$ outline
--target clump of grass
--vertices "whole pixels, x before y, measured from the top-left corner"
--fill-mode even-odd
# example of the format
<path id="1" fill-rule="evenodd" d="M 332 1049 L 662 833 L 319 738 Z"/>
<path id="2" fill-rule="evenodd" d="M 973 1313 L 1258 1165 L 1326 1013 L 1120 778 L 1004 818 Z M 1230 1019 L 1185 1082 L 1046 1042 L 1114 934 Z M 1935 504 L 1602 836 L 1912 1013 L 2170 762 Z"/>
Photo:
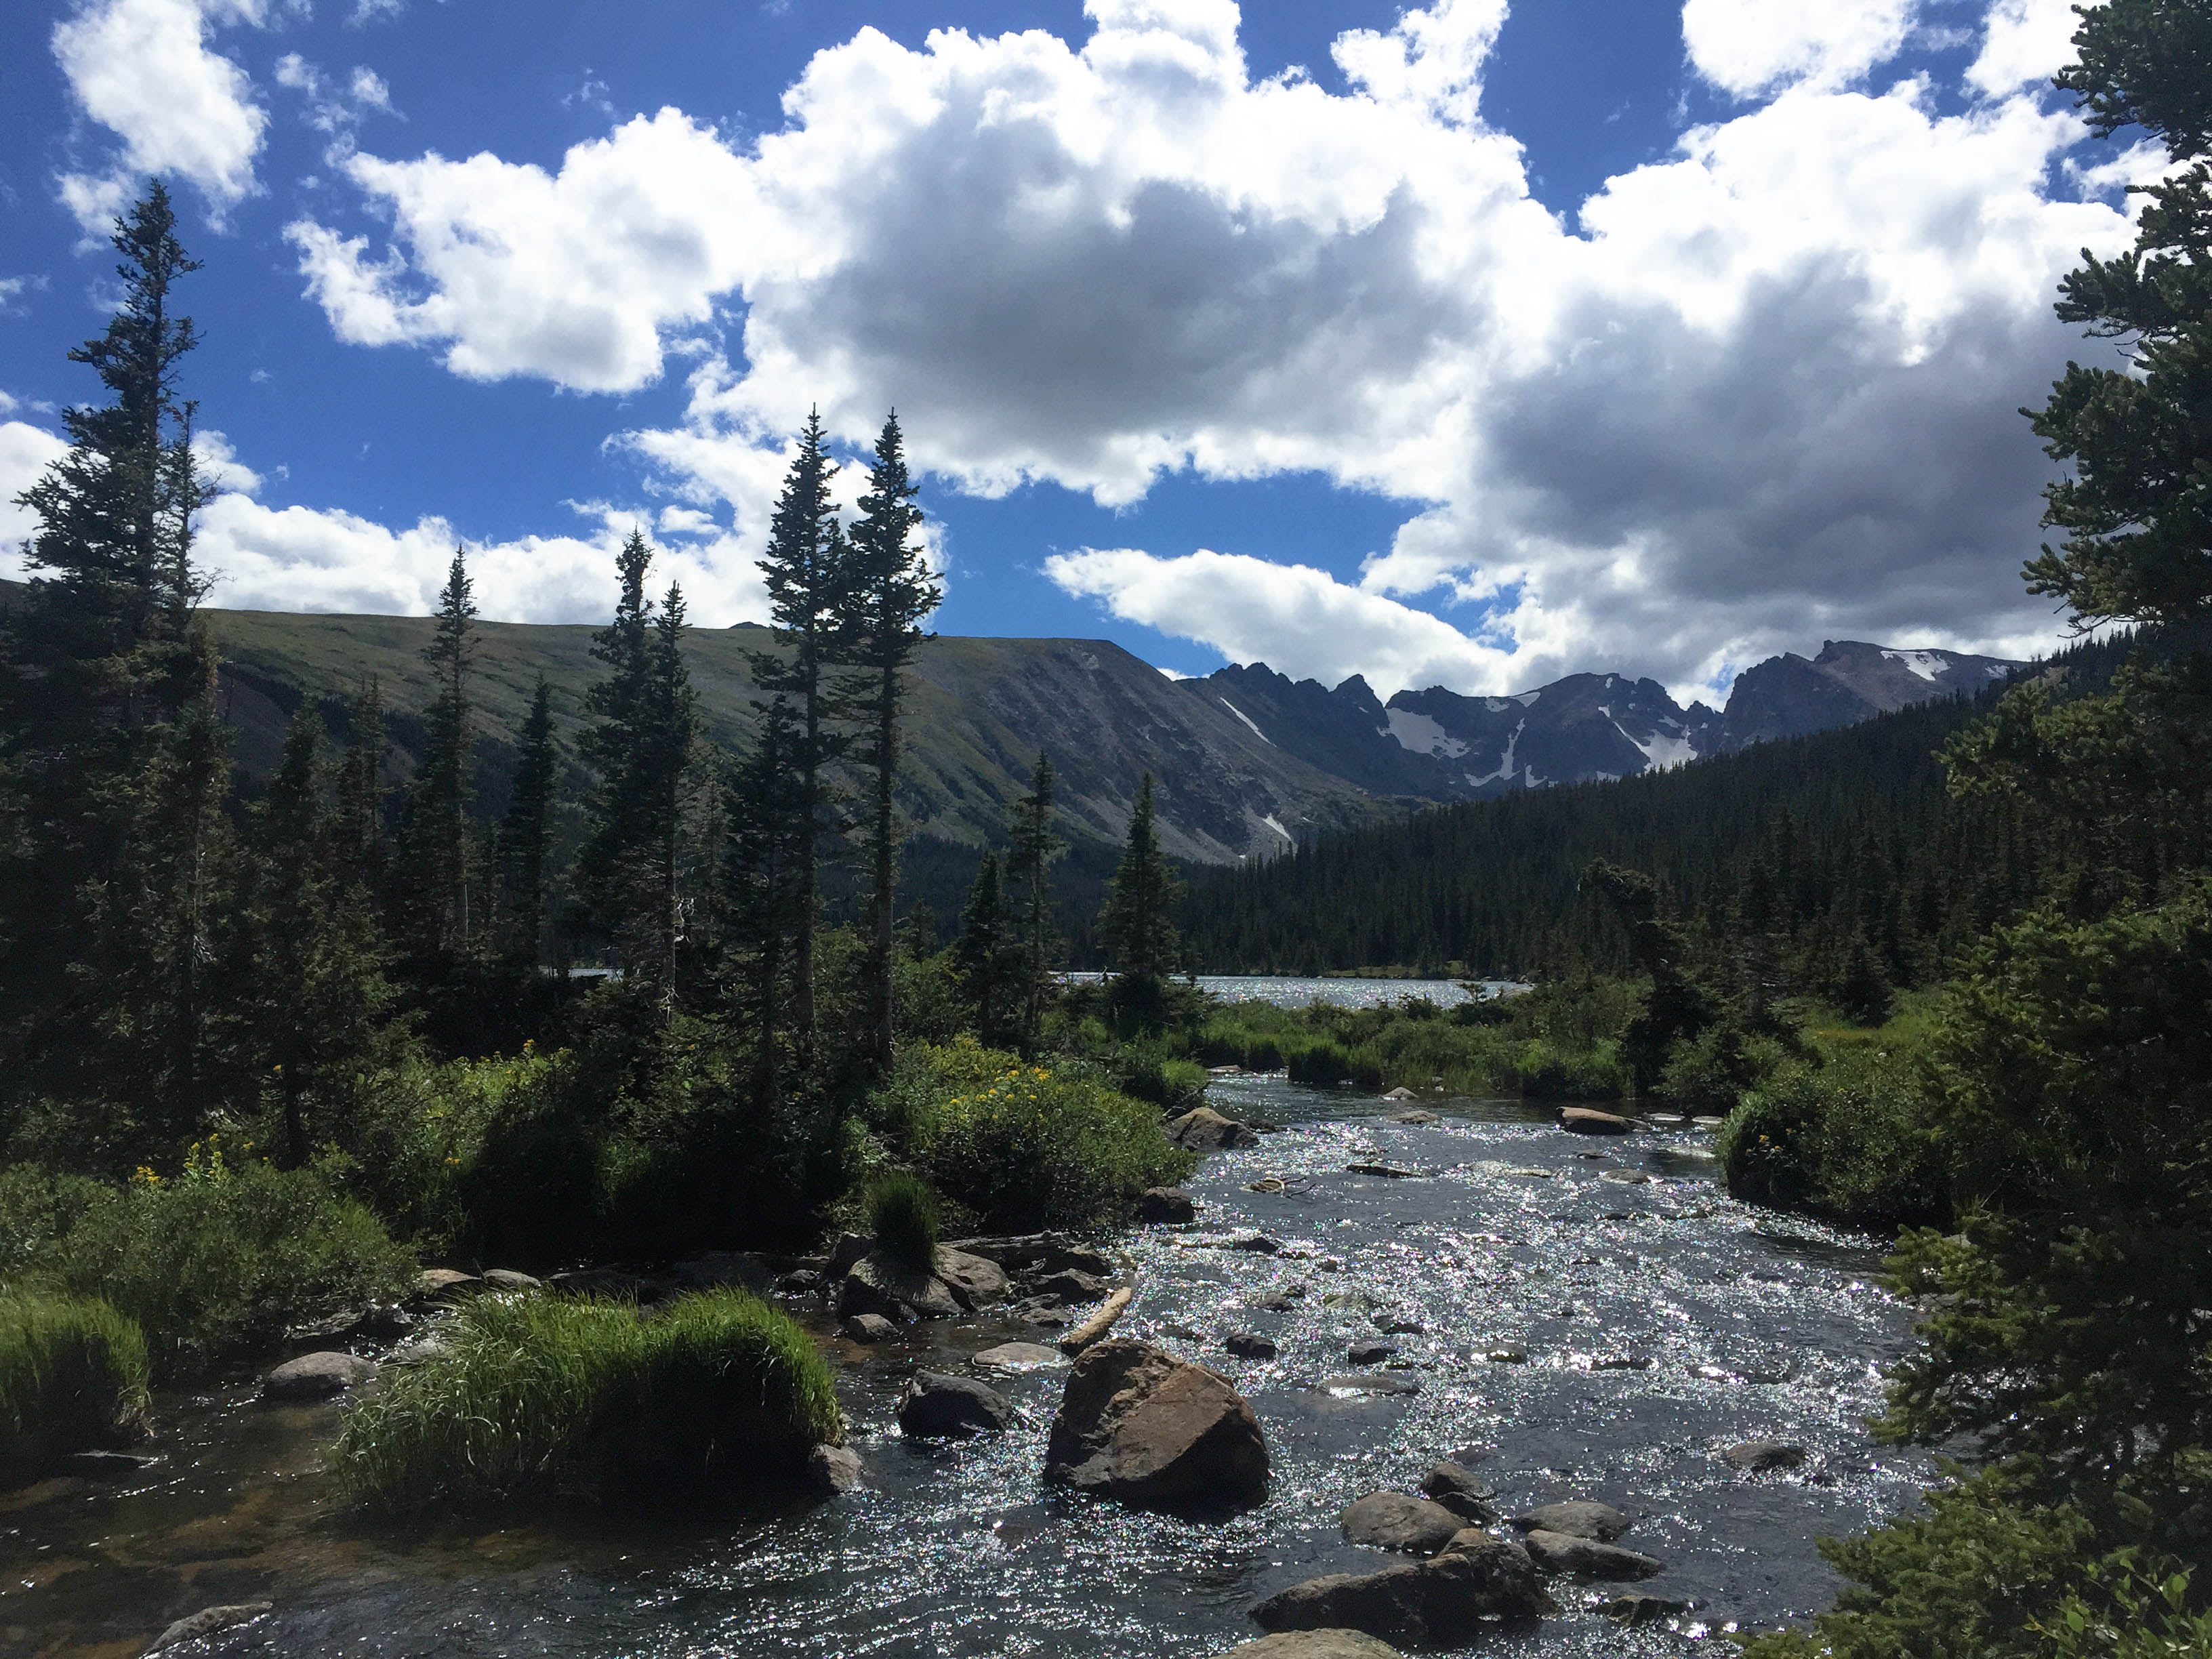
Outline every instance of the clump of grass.
<path id="1" fill-rule="evenodd" d="M 793 1468 L 813 1445 L 842 1437 L 830 1370 L 804 1332 L 786 1315 L 744 1292 L 721 1288 L 681 1297 L 647 1317 L 628 1302 L 543 1296 L 477 1298 L 454 1315 L 444 1351 L 416 1365 L 388 1370 L 378 1389 L 350 1412 L 333 1455 L 340 1480 L 358 1502 L 387 1509 L 581 1498 L 588 1501 Z"/>
<path id="2" fill-rule="evenodd" d="M 894 1170 L 878 1177 L 868 1188 L 864 1202 L 871 1232 L 879 1248 L 903 1264 L 926 1271 L 933 1266 L 940 1233 L 940 1213 L 936 1196 L 926 1182 L 909 1171 Z"/>
<path id="3" fill-rule="evenodd" d="M 10 1475 L 32 1473 L 56 1455 L 127 1440 L 140 1428 L 149 1401 L 149 1363 L 145 1342 L 137 1325 L 104 1301 L 19 1292 L 0 1295 L 0 1471 Z"/>

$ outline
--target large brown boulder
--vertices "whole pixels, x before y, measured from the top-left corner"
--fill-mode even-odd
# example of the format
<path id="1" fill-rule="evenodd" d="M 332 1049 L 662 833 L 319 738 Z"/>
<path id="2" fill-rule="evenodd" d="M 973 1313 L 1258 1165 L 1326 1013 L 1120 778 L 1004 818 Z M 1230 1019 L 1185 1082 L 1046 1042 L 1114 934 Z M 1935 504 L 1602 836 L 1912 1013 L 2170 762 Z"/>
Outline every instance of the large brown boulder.
<path id="1" fill-rule="evenodd" d="M 1173 1510 L 1243 1509 L 1264 1499 L 1269 1471 L 1267 1453 L 1257 1419 L 1243 1397 L 1218 1373 L 1133 1339 L 1109 1339 L 1087 1349 L 1074 1364 L 1047 1445 L 1045 1480 L 1146 1507 Z"/>
<path id="2" fill-rule="evenodd" d="M 1486 1633 L 1496 1618 L 1533 1618 L 1555 1610 L 1527 1553 L 1517 1545 L 1468 1530 L 1434 1559 L 1362 1575 L 1332 1574 L 1292 1586 L 1255 1607 L 1251 1616 L 1264 1628 L 1273 1631 L 1346 1628 L 1437 1645 L 1462 1645 Z"/>
<path id="3" fill-rule="evenodd" d="M 1377 1490 L 1357 1499 L 1343 1511 L 1340 1522 L 1347 1541 L 1382 1549 L 1420 1555 L 1434 1554 L 1467 1527 L 1466 1520 L 1438 1503 L 1401 1492 Z"/>
<path id="4" fill-rule="evenodd" d="M 1525 1532 L 1540 1530 L 1610 1543 L 1623 1535 L 1632 1526 L 1631 1517 L 1611 1505 L 1589 1500 L 1568 1500 L 1543 1505 L 1513 1517 L 1510 1524 Z"/>
<path id="5" fill-rule="evenodd" d="M 1206 1152 L 1258 1145 L 1258 1133 L 1248 1126 L 1225 1117 L 1209 1108 L 1202 1106 L 1169 1121 L 1164 1127 L 1168 1139 L 1188 1151 Z"/>
<path id="6" fill-rule="evenodd" d="M 1652 1577 L 1664 1570 L 1662 1562 L 1615 1544 L 1536 1528 L 1523 1534 L 1523 1545 L 1531 1559 L 1545 1571 L 1599 1581 L 1635 1581 Z"/>
<path id="7" fill-rule="evenodd" d="M 1627 1134 L 1634 1126 L 1626 1117 L 1589 1108 L 1568 1107 L 1560 1109 L 1559 1121 L 1561 1127 L 1571 1132 L 1593 1134 Z"/>
<path id="8" fill-rule="evenodd" d="M 950 1248 L 939 1248 L 935 1259 L 936 1277 L 944 1282 L 956 1299 L 969 1310 L 977 1309 L 1004 1297 L 1010 1284 L 1006 1272 L 989 1259 Z"/>

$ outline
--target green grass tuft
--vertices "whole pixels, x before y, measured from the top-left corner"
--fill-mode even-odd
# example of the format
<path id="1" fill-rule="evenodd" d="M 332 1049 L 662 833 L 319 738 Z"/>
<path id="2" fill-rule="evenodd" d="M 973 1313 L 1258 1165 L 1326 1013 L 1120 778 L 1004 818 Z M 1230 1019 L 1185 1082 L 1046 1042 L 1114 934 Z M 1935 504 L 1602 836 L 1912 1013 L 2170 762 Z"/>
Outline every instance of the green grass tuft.
<path id="1" fill-rule="evenodd" d="M 52 1456 L 131 1438 L 144 1418 L 149 1399 L 149 1364 L 145 1342 L 137 1325 L 103 1301 L 14 1291 L 0 1296 L 0 1471 L 10 1476 L 33 1473 Z"/>
<path id="2" fill-rule="evenodd" d="M 940 1217 L 937 1198 L 927 1182 L 909 1171 L 894 1170 L 881 1176 L 870 1184 L 864 1202 L 871 1233 L 880 1248 L 902 1262 L 925 1270 L 933 1267 L 940 1232 Z"/>
<path id="3" fill-rule="evenodd" d="M 793 1469 L 813 1444 L 839 1440 L 843 1431 L 830 1370 L 805 1333 L 787 1316 L 746 1293 L 724 1288 L 684 1297 L 647 1316 L 628 1303 L 538 1295 L 476 1299 L 453 1316 L 445 1352 L 413 1366 L 393 1367 L 349 1413 L 333 1455 L 341 1482 L 357 1502 L 389 1509 L 572 1498 L 596 1500 Z"/>

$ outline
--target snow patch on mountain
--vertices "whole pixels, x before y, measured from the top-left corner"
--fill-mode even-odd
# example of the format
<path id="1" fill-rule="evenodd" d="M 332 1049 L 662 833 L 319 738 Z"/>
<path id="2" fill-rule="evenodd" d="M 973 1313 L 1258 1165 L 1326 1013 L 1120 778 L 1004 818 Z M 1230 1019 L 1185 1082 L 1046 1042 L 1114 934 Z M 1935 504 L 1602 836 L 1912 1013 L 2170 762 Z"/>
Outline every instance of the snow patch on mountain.
<path id="1" fill-rule="evenodd" d="M 1219 698 L 1224 708 L 1248 727 L 1261 741 L 1273 746 L 1272 742 L 1255 722 L 1225 697 Z"/>
<path id="2" fill-rule="evenodd" d="M 1468 744 L 1450 736 L 1433 717 L 1393 707 L 1386 711 L 1389 732 L 1404 749 L 1446 759 L 1455 759 L 1468 753 Z"/>

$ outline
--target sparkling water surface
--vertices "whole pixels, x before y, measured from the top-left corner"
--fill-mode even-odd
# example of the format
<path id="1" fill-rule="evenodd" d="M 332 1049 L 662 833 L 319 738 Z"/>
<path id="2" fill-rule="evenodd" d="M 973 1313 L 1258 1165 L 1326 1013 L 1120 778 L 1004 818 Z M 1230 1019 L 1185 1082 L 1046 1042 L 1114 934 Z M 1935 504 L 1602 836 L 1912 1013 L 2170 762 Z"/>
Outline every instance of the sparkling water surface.
<path id="1" fill-rule="evenodd" d="M 1346 1544 L 1337 1525 L 1342 1505 L 1373 1488 L 1412 1489 L 1431 1458 L 1469 1447 L 1505 1513 L 1561 1497 L 1597 1497 L 1638 1517 L 1624 1542 L 1668 1564 L 1638 1589 L 1698 1605 L 1674 1627 L 1625 1631 L 1592 1611 L 1607 1589 L 1560 1585 L 1561 1615 L 1455 1651 L 1522 1656 L 1725 1653 L 1724 1627 L 1762 1628 L 1815 1610 L 1834 1589 L 1814 1540 L 1875 1523 L 1913 1503 L 1925 1461 L 1873 1444 L 1864 1420 L 1879 1405 L 1879 1368 L 1906 1346 L 1910 1316 L 1876 1286 L 1877 1242 L 1735 1205 L 1718 1189 L 1703 1134 L 1668 1129 L 1594 1142 L 1516 1103 L 1430 1100 L 1436 1124 L 1391 1122 L 1405 1103 L 1241 1076 L 1212 1085 L 1220 1108 L 1284 1125 L 1254 1148 L 1212 1157 L 1191 1183 L 1200 1222 L 1126 1236 L 1139 1291 L 1122 1328 L 1221 1369 L 1254 1403 L 1274 1462 L 1268 1501 L 1227 1524 L 1197 1524 L 1046 1489 L 1037 1477 L 1063 1372 L 1001 1381 L 1030 1420 L 1004 1437 L 951 1445 L 904 1443 L 892 1420 L 902 1378 L 917 1365 L 961 1371 L 974 1351 L 1039 1331 L 1000 1322 L 933 1323 L 873 1351 L 824 1335 L 871 1485 L 846 1499 L 705 1514 L 635 1510 L 512 1522 L 368 1522 L 338 1507 L 319 1467 L 341 1408 L 264 1408 L 251 1382 L 160 1404 L 163 1462 L 133 1488 L 54 1481 L 0 1498 L 0 1655 L 130 1656 L 169 1620 L 210 1604 L 270 1600 L 274 1611 L 184 1656 L 1210 1656 L 1258 1634 L 1247 1609 L 1265 1595 L 1319 1572 L 1372 1570 L 1399 1559 Z M 1316 1386 L 1347 1374 L 1352 1340 L 1392 1341 L 1417 1394 L 1379 1398 Z M 1750 1438 L 1789 1440 L 1813 1454 L 1802 1472 L 1747 1477 L 1717 1461 L 1717 1447 Z M 1278 1358 L 1245 1362 L 1219 1346 L 1237 1328 L 1272 1337 Z M 1401 1179 L 1349 1171 L 1349 1163 L 1384 1163 L 1421 1172 Z M 1280 1243 L 1274 1255 L 1225 1246 L 1257 1232 Z M 1277 1291 L 1295 1297 L 1287 1313 L 1251 1305 Z M 1422 1334 L 1379 1335 L 1390 1322 L 1420 1324 Z"/>

